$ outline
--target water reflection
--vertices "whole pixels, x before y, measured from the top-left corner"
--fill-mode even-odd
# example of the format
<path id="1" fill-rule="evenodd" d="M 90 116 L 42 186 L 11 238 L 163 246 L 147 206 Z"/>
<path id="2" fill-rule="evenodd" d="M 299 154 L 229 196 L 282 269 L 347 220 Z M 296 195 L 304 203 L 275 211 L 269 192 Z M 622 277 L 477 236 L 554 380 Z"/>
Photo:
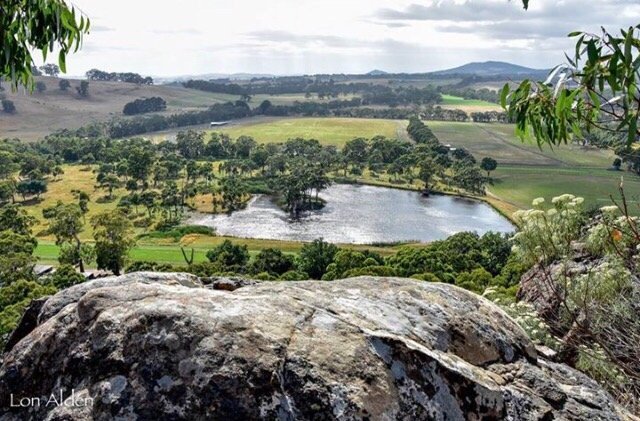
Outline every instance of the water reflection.
<path id="1" fill-rule="evenodd" d="M 246 238 L 251 238 L 308 241 L 321 237 L 330 242 L 364 244 L 379 242 L 412 241 L 427 242 L 442 239 L 460 231 L 475 231 L 481 234 L 488 231 L 509 232 L 514 229 L 510 222 L 487 204 L 457 197 L 436 195 L 426 198 L 416 192 L 369 186 L 343 185 L 333 185 L 320 194 L 327 202 L 327 206 L 320 211 L 309 213 L 298 219 L 293 219 L 272 202 L 270 197 L 262 195 L 255 196 L 244 210 L 228 215 L 194 215 L 189 223 L 215 227 L 218 234 Z"/>

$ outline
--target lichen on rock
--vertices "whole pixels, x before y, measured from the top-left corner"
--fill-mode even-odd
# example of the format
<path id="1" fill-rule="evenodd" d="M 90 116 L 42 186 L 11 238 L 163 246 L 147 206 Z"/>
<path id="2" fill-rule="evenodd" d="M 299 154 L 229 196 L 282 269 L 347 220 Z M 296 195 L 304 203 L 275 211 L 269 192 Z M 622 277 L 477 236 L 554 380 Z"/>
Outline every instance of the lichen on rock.
<path id="1" fill-rule="evenodd" d="M 191 275 L 139 273 L 79 284 L 55 295 L 25 318 L 38 321 L 22 328 L 0 369 L 1 419 L 185 419 L 342 419 L 347 420 L 364 419 L 621 419 L 628 417 L 595 382 L 574 370 L 539 357 L 531 341 L 511 318 L 491 302 L 455 286 L 404 279 L 364 277 L 330 282 L 245 282 L 217 280 L 220 289 L 208 287 Z M 23 397 L 43 397 L 57 394 L 90 397 L 88 405 L 11 407 L 10 402 Z"/>

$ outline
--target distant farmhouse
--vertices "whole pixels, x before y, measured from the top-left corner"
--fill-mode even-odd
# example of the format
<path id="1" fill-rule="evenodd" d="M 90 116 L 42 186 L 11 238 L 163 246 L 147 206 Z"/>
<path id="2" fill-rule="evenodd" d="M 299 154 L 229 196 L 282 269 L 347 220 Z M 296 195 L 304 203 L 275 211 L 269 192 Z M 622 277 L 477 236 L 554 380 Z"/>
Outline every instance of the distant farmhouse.
<path id="1" fill-rule="evenodd" d="M 210 127 L 218 127 L 225 126 L 229 124 L 229 121 L 226 121 L 222 122 L 212 122 L 210 123 Z"/>

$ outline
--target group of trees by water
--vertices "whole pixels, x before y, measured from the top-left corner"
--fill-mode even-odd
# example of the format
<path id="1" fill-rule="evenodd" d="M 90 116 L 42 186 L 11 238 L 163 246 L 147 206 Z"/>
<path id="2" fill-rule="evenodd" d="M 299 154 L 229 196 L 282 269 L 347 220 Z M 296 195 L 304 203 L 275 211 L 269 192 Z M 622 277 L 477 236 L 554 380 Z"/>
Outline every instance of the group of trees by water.
<path id="1" fill-rule="evenodd" d="M 323 206 L 317 194 L 334 180 L 351 180 L 365 176 L 376 180 L 385 176 L 390 184 L 412 184 L 420 180 L 424 193 L 428 194 L 434 187 L 482 195 L 489 177 L 482 172 L 495 170 L 496 163 L 479 165 L 474 156 L 463 148 L 455 149 L 441 144 L 431 130 L 415 116 L 410 121 L 407 131 L 413 142 L 400 141 L 379 136 L 372 139 L 357 138 L 347 142 L 342 149 L 322 145 L 316 140 L 294 139 L 278 144 L 258 144 L 252 137 L 242 136 L 234 140 L 224 134 L 214 132 L 208 136 L 204 133 L 191 130 L 178 133 L 175 142 L 166 141 L 157 144 L 141 139 L 112 140 L 108 137 L 81 137 L 64 132 L 48 136 L 42 143 L 24 144 L 17 141 L 4 141 L 0 148 L 2 160 L 5 164 L 4 178 L 0 187 L 0 201 L 14 201 L 17 193 L 25 199 L 39 199 L 47 190 L 47 182 L 63 173 L 61 164 L 82 164 L 96 173 L 96 186 L 105 192 L 104 200 L 114 200 L 113 191 L 123 187 L 131 194 L 120 199 L 124 205 L 135 206 L 144 203 L 152 217 L 156 208 L 163 208 L 163 218 L 177 223 L 189 199 L 201 195 L 212 195 L 212 212 L 235 210 L 242 206 L 250 193 L 271 193 L 280 200 L 284 208 L 294 213 Z"/>
<path id="2" fill-rule="evenodd" d="M 372 250 L 355 250 L 337 246 L 319 239 L 304 245 L 297 254 L 286 253 L 276 248 L 266 248 L 251 258 L 247 246 L 228 239 L 206 253 L 207 262 L 187 264 L 186 270 L 203 277 L 218 276 L 244 276 L 265 280 L 297 280 L 314 279 L 331 280 L 359 276 L 394 276 L 411 277 L 423 281 L 451 283 L 476 292 L 481 292 L 491 286 L 507 294 L 514 294 L 520 277 L 529 267 L 511 258 L 511 244 L 506 234 L 488 233 L 481 236 L 474 233 L 464 232 L 452 236 L 444 240 L 421 246 L 404 246 L 399 248 L 397 253 L 384 257 Z M 176 269 L 169 266 L 152 262 L 135 262 L 127 270 L 159 270 L 170 271 Z"/>

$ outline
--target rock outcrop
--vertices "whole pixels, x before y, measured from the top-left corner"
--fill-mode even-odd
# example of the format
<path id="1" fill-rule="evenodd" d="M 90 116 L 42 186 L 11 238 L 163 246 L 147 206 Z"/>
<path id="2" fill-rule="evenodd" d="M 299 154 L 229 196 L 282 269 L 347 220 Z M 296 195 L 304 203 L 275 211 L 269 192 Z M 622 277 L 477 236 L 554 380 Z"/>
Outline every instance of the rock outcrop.
<path id="1" fill-rule="evenodd" d="M 553 419 L 622 419 L 628 417 L 596 383 L 573 369 L 540 358 L 524 332 L 499 308 L 479 296 L 453 286 L 402 279 L 365 277 L 331 282 L 245 282 L 217 280 L 218 289 L 205 286 L 191 275 L 139 273 L 85 283 L 62 291 L 25 316 L 27 323 L 4 358 L 0 371 L 0 418 L 7 420 L 127 420 L 368 419 L 372 420 Z"/>

